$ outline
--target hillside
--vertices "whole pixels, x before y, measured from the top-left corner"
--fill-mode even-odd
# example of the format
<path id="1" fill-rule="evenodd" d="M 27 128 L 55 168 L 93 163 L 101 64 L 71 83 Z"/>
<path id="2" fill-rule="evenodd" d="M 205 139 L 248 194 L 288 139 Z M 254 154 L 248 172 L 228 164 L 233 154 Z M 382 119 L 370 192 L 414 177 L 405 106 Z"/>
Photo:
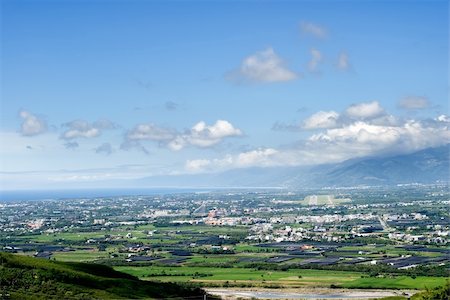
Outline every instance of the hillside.
<path id="1" fill-rule="evenodd" d="M 9 295 L 10 299 L 129 299 L 143 299 L 164 298 L 193 297 L 189 299 L 203 299 L 204 291 L 198 288 L 192 288 L 170 283 L 166 283 L 142 281 L 133 276 L 116 271 L 109 267 L 101 265 L 81 263 L 71 263 L 57 262 L 10 254 L 0 252 L 0 294 Z"/>
<path id="2" fill-rule="evenodd" d="M 339 163 L 311 166 L 287 167 L 255 167 L 229 170 L 221 173 L 180 175 L 174 176 L 155 176 L 140 179 L 134 182 L 134 186 L 144 187 L 197 187 L 201 188 L 216 187 L 282 187 L 294 189 L 309 188 L 317 188 L 335 186 L 342 187 L 364 185 L 392 185 L 410 183 L 421 183 L 426 184 L 438 182 L 448 182 L 450 178 L 450 144 L 436 148 L 428 148 L 417 152 L 406 154 L 353 159 Z"/>
<path id="3" fill-rule="evenodd" d="M 430 148 L 409 154 L 384 157 L 377 157 L 365 159 L 357 161 L 348 161 L 334 166 L 325 171 L 322 177 L 327 185 L 341 185 L 345 182 L 349 185 L 358 185 L 362 184 L 373 185 L 387 185 L 403 183 L 433 183 L 439 181 L 448 181 L 450 174 L 449 145 L 437 148 Z"/>

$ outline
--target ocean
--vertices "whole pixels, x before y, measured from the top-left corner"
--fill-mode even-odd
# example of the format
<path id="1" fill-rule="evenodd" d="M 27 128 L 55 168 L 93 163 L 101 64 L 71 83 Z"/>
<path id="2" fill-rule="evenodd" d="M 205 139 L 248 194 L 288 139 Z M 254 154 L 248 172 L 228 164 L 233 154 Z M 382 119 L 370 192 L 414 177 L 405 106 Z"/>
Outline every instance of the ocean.
<path id="1" fill-rule="evenodd" d="M 0 202 L 19 201 L 48 200 L 52 200 L 76 198 L 113 197 L 143 195 L 160 195 L 165 194 L 186 193 L 207 192 L 213 189 L 179 188 L 129 188 L 105 189 L 99 188 L 101 189 L 72 189 L 50 190 L 14 190 L 0 191 Z"/>

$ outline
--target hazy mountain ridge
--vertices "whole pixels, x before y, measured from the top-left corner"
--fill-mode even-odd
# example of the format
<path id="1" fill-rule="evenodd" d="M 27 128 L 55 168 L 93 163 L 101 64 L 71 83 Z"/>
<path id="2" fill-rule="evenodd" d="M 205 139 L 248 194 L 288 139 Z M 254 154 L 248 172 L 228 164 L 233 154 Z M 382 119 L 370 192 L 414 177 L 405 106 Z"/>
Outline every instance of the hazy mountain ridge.
<path id="1" fill-rule="evenodd" d="M 195 187 L 275 187 L 298 188 L 316 188 L 330 186 L 385 185 L 390 185 L 410 183 L 433 183 L 439 181 L 449 182 L 450 170 L 450 144 L 436 148 L 429 148 L 409 154 L 348 160 L 340 163 L 305 167 L 275 167 L 267 168 L 257 167 L 231 170 L 215 174 L 203 174 L 168 176 L 159 176 L 144 178 L 138 181 L 139 185 L 143 185 L 155 187 L 162 186 Z"/>
<path id="2" fill-rule="evenodd" d="M 328 185 L 359 185 L 364 184 L 375 185 L 379 184 L 386 185 L 417 182 L 418 183 L 432 183 L 438 181 L 449 181 L 450 160 L 449 159 L 450 148 L 448 145 L 437 148 L 430 148 L 409 154 L 386 157 L 371 158 L 348 164 L 345 162 L 337 165 L 332 169 L 324 174 L 324 178 Z"/>

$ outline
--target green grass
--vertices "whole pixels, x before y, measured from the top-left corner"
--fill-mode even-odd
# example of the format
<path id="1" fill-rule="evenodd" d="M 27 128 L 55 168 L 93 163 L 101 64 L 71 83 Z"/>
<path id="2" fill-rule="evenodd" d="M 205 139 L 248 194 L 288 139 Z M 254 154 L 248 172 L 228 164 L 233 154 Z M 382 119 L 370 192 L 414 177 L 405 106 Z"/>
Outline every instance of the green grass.
<path id="1" fill-rule="evenodd" d="M 371 288 L 394 289 L 418 289 L 433 288 L 444 284 L 447 279 L 443 277 L 428 277 L 420 276 L 415 279 L 410 277 L 402 276 L 391 278 L 361 278 L 362 273 L 354 272 L 319 270 L 311 270 L 307 269 L 303 270 L 276 271 L 258 270 L 246 268 L 217 268 L 185 266 L 177 267 L 131 267 L 121 266 L 114 269 L 145 279 L 152 280 L 187 282 L 192 281 L 205 283 L 212 282 L 250 282 L 256 285 L 266 283 L 277 283 L 288 286 L 304 286 L 327 287 L 334 285 L 346 288 Z M 203 277 L 194 276 L 200 274 L 207 275 Z"/>
<path id="2" fill-rule="evenodd" d="M 200 290 L 169 283 L 158 283 L 142 281 L 131 275 L 117 271 L 107 266 L 93 264 L 58 262 L 24 256 L 0 253 L 0 295 L 10 294 L 12 299 L 121 299 L 126 298 L 143 299 L 178 297 L 201 296 L 204 292 Z"/>
<path id="3" fill-rule="evenodd" d="M 192 274 L 196 273 L 208 275 L 195 280 L 206 281 L 253 281 L 256 283 L 266 281 L 276 281 L 280 283 L 304 285 L 327 286 L 333 284 L 342 283 L 359 278 L 361 274 L 354 272 L 334 272 L 319 270 L 302 270 L 276 271 L 258 270 L 246 268 L 220 268 L 198 267 L 155 267 L 115 267 L 115 269 L 141 278 L 150 279 L 156 279 L 164 281 L 193 281 Z M 175 276 L 166 276 L 168 275 L 177 275 Z"/>
<path id="4" fill-rule="evenodd" d="M 57 252 L 53 253 L 52 258 L 53 258 L 58 261 L 65 261 L 70 262 L 68 261 L 77 262 L 89 262 L 94 261 L 100 259 L 108 258 L 109 256 L 108 252 L 104 251 L 90 250 L 75 250 L 77 251 L 63 252 Z"/>
<path id="5" fill-rule="evenodd" d="M 410 277 L 404 276 L 399 276 L 394 278 L 360 278 L 354 281 L 342 284 L 343 287 L 350 288 L 372 288 L 395 289 L 417 289 L 434 288 L 445 284 L 445 283 L 448 278 L 442 277 L 431 277 L 419 276 L 414 279 Z"/>
<path id="6" fill-rule="evenodd" d="M 17 238 L 22 239 L 28 241 L 32 241 L 40 243 L 49 243 L 58 240 L 62 239 L 66 241 L 70 241 L 74 242 L 79 241 L 86 241 L 87 239 L 104 238 L 105 236 L 105 232 L 79 232 L 75 233 L 67 232 L 50 234 L 30 235 L 24 235 Z"/>
<path id="7" fill-rule="evenodd" d="M 235 262 L 238 258 L 237 256 L 233 255 L 206 255 L 204 256 L 198 255 L 190 258 L 188 261 L 189 264 L 196 263 L 220 263 Z"/>

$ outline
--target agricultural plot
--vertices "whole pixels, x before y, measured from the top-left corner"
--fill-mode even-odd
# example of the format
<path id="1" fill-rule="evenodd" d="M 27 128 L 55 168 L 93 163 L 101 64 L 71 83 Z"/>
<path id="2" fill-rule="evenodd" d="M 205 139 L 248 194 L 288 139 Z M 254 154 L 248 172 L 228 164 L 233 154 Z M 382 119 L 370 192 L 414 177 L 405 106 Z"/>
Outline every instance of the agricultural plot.
<path id="1" fill-rule="evenodd" d="M 270 194 L 263 197 L 259 194 L 242 194 L 243 201 L 234 196 L 228 203 L 211 196 L 208 208 L 212 216 L 203 218 L 188 215 L 142 219 L 135 217 L 153 205 L 155 211 L 173 202 L 146 202 L 141 204 L 131 200 L 128 205 L 138 205 L 131 211 L 121 209 L 111 212 L 111 225 L 95 224 L 61 228 L 57 231 L 43 229 L 30 231 L 27 225 L 0 235 L 4 251 L 59 261 L 90 262 L 110 265 L 147 280 L 194 282 L 204 286 L 266 287 L 270 288 L 291 287 L 323 287 L 338 286 L 344 288 L 420 288 L 437 286 L 445 281 L 446 271 L 450 263 L 448 249 L 440 243 L 425 245 L 422 240 L 415 242 L 391 239 L 386 232 L 367 232 L 362 230 L 380 225 L 376 217 L 401 214 L 406 217 L 408 226 L 422 217 L 421 225 L 414 230 L 414 235 L 435 238 L 434 231 L 445 229 L 447 207 L 443 204 L 436 209 L 426 202 L 422 214 L 416 214 L 416 205 L 372 204 L 360 206 L 337 206 L 355 199 L 355 204 L 361 204 L 355 194 L 336 192 L 336 196 L 324 194 L 332 191 L 316 191 L 309 194 L 282 193 Z M 164 208 L 176 212 L 187 203 L 186 211 L 198 206 L 198 201 L 194 203 L 187 198 L 173 206 Z M 92 209 L 97 213 L 98 206 L 93 202 Z M 119 201 L 114 205 L 120 208 L 123 203 Z M 85 223 L 93 222 L 89 217 Z M 413 234 L 405 231 L 405 236 Z"/>
<path id="2" fill-rule="evenodd" d="M 52 258 L 53 258 L 58 261 L 65 261 L 70 262 L 68 261 L 79 262 L 91 262 L 100 259 L 105 259 L 109 257 L 108 252 L 103 251 L 91 250 L 75 250 L 77 251 L 67 252 L 56 252 L 52 254 Z"/>
<path id="3" fill-rule="evenodd" d="M 445 284 L 447 278 L 443 277 L 429 277 L 419 276 L 414 279 L 410 277 L 402 276 L 386 278 L 372 277 L 364 277 L 363 273 L 321 270 L 315 270 L 305 269 L 299 270 L 277 271 L 258 270 L 247 268 L 219 268 L 197 267 L 128 267 L 115 267 L 116 270 L 133 275 L 145 280 L 159 280 L 165 282 L 173 281 L 182 282 L 196 282 L 206 286 L 213 284 L 222 284 L 226 283 L 230 285 L 251 284 L 255 286 L 274 285 L 278 285 L 288 287 L 306 287 L 310 286 L 321 287 L 330 287 L 331 285 L 348 288 L 377 288 L 408 289 L 422 289 L 426 287 L 431 288 Z"/>

